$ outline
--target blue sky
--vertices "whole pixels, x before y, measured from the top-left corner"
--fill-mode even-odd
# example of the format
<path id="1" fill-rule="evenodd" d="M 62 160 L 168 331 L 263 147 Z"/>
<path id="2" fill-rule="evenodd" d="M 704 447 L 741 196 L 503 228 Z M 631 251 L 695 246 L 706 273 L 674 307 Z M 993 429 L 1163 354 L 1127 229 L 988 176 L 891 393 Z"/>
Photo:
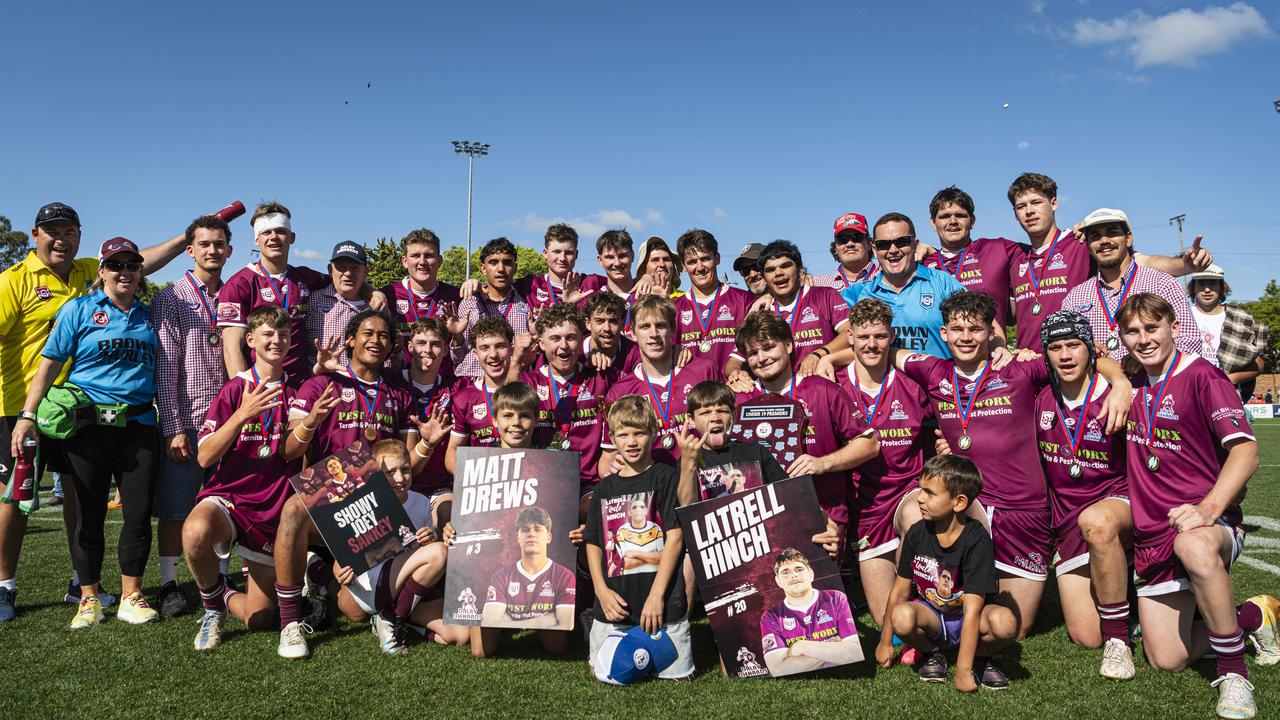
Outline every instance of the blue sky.
<path id="1" fill-rule="evenodd" d="M 1279 152 L 1280 9 L 1273 3 L 1112 3 L 1048 0 L 986 4 L 834 2 L 764 3 L 218 3 L 191 7 L 114 3 L 16 4 L 6 9 L 6 51 L 0 85 L 9 107 L 0 119 L 0 145 L 7 170 L 0 179 L 0 212 L 27 230 L 38 206 L 55 198 L 76 206 L 84 222 L 84 253 L 117 233 L 147 243 L 174 235 L 193 217 L 235 200 L 279 199 L 292 209 L 302 258 L 319 267 L 334 242 L 402 235 L 416 226 L 432 227 L 447 243 L 465 243 L 466 161 L 452 152 L 449 140 L 472 138 L 493 144 L 492 155 L 476 162 L 475 240 L 501 235 L 540 247 L 541 232 L 552 219 L 568 219 L 585 235 L 583 269 L 595 269 L 593 241 L 599 230 L 626 224 L 635 236 L 675 237 L 690 227 L 706 227 L 720 239 L 726 263 L 744 243 L 784 237 L 799 243 L 812 270 L 826 272 L 831 223 L 842 212 L 907 211 L 928 241 L 927 203 L 937 189 L 955 183 L 976 197 L 979 235 L 1023 238 L 1004 197 L 1009 182 L 1023 170 L 1046 172 L 1060 183 L 1063 220 L 1074 221 L 1099 205 L 1126 209 L 1142 251 L 1173 253 L 1178 245 L 1169 217 L 1185 212 L 1187 240 L 1202 231 L 1241 299 L 1254 297 L 1280 270 L 1276 193 Z M 241 219 L 234 224 L 237 267 L 249 257 L 251 228 Z"/>

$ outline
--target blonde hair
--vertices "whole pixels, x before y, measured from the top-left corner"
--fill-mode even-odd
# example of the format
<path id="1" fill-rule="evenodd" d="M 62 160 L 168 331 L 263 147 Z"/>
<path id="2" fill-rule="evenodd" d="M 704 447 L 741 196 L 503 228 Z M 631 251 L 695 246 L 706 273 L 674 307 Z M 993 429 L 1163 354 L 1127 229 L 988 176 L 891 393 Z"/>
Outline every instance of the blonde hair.
<path id="1" fill-rule="evenodd" d="M 645 430 L 652 434 L 656 433 L 658 426 L 658 421 L 655 411 L 648 401 L 640 396 L 632 394 L 624 396 L 616 401 L 609 407 L 607 416 L 610 432 L 615 434 L 626 428 Z"/>
<path id="2" fill-rule="evenodd" d="M 399 461 L 406 461 L 410 459 L 408 450 L 405 444 L 401 441 L 397 439 L 384 439 L 373 444 L 371 448 L 371 454 L 381 467 L 385 458 L 390 458 Z"/>

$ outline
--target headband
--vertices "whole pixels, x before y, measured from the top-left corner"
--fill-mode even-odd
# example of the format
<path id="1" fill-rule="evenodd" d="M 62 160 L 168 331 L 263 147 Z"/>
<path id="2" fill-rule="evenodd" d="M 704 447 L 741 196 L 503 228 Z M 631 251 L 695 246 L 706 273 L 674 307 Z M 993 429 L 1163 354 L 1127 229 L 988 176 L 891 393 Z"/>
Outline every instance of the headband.
<path id="1" fill-rule="evenodd" d="M 272 229 L 283 228 L 287 230 L 291 230 L 290 217 L 282 213 L 269 213 L 258 218 L 253 222 L 253 226 L 256 236 Z"/>

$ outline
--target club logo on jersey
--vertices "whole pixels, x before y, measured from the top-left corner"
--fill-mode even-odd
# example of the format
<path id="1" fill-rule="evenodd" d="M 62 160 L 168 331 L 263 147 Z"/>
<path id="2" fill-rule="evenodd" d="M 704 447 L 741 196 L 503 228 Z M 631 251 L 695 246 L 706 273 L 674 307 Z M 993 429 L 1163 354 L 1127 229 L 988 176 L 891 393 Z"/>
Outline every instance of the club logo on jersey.
<path id="1" fill-rule="evenodd" d="M 519 594 L 520 590 L 519 582 L 513 581 L 509 583 L 507 589 L 507 594 L 513 597 Z"/>
<path id="2" fill-rule="evenodd" d="M 939 380 L 938 385 L 939 392 L 943 394 L 952 394 L 954 389 L 952 383 L 948 380 L 946 378 Z"/>
<path id="3" fill-rule="evenodd" d="M 1178 420 L 1179 418 L 1174 408 L 1174 396 L 1171 394 L 1164 396 L 1158 413 L 1158 417 L 1173 420 Z"/>
<path id="4" fill-rule="evenodd" d="M 811 323 L 820 322 L 818 317 L 811 307 L 806 307 L 802 313 L 800 323 Z"/>
<path id="5" fill-rule="evenodd" d="M 354 388 L 345 387 L 341 389 L 340 395 L 343 402 L 351 403 L 355 401 L 356 395 Z"/>
<path id="6" fill-rule="evenodd" d="M 274 291 L 269 287 L 262 287 L 259 291 L 261 298 L 266 302 L 273 302 L 276 298 Z"/>
<path id="7" fill-rule="evenodd" d="M 399 313 L 403 315 L 407 313 L 409 309 L 409 304 L 408 300 L 402 300 L 398 299 L 396 302 L 396 306 Z"/>
<path id="8" fill-rule="evenodd" d="M 217 422 L 211 419 L 207 419 L 203 422 L 200 433 L 202 434 L 209 433 L 213 432 L 217 427 Z"/>
<path id="9" fill-rule="evenodd" d="M 1067 268 L 1066 263 L 1061 253 L 1055 253 L 1048 266 L 1048 270 L 1061 270 Z"/>
<path id="10" fill-rule="evenodd" d="M 105 326 L 108 324 L 109 318 L 108 314 L 103 311 L 97 311 L 92 314 L 92 322 L 98 326 Z"/>
<path id="11" fill-rule="evenodd" d="M 817 616 L 817 623 L 829 623 L 834 622 L 832 618 L 824 609 L 820 609 Z"/>
<path id="12" fill-rule="evenodd" d="M 722 321 L 734 321 L 733 311 L 728 306 L 721 306 L 718 312 L 717 320 Z"/>
<path id="13" fill-rule="evenodd" d="M 894 399 L 891 404 L 891 409 L 889 417 L 892 420 L 907 420 L 908 416 L 905 412 L 904 408 L 900 401 L 896 399 Z"/>
<path id="14" fill-rule="evenodd" d="M 778 644 L 775 636 L 771 633 L 762 639 L 762 650 L 767 653 L 778 648 Z"/>
<path id="15" fill-rule="evenodd" d="M 690 308 L 685 310 L 682 310 L 680 320 L 681 324 L 688 324 L 692 322 L 693 312 Z"/>
<path id="16" fill-rule="evenodd" d="M 1039 426 L 1041 430 L 1049 430 L 1053 425 L 1055 417 L 1055 411 L 1042 411 L 1039 422 Z"/>
<path id="17" fill-rule="evenodd" d="M 1102 442 L 1106 441 L 1101 428 L 1095 417 L 1095 419 L 1090 419 L 1085 430 L 1085 439 L 1094 442 Z"/>
<path id="18" fill-rule="evenodd" d="M 541 302 L 548 302 L 550 298 L 549 298 L 548 294 L 544 288 L 538 287 L 535 292 L 535 297 L 536 301 Z"/>
<path id="19" fill-rule="evenodd" d="M 935 303 L 935 296 L 931 293 L 923 293 L 920 297 L 920 304 L 922 308 L 931 309 Z"/>
<path id="20" fill-rule="evenodd" d="M 996 377 L 987 382 L 986 389 L 989 390 L 995 390 L 1002 389 L 1007 387 L 1007 383 L 1000 378 Z"/>
<path id="21" fill-rule="evenodd" d="M 217 318 L 220 320 L 237 320 L 239 317 L 239 306 L 235 303 L 219 303 L 217 307 Z"/>
<path id="22" fill-rule="evenodd" d="M 540 401 L 545 401 L 549 399 L 549 390 L 548 386 L 540 384 L 536 386 L 536 392 L 538 397 Z"/>
<path id="23" fill-rule="evenodd" d="M 35 288 L 35 294 L 40 301 L 49 301 L 52 297 L 52 291 L 46 286 L 40 286 Z"/>
<path id="24" fill-rule="evenodd" d="M 782 622 L 784 630 L 793 630 L 796 626 L 796 622 L 794 618 L 790 617 L 785 617 Z"/>
<path id="25" fill-rule="evenodd" d="M 479 404 L 472 406 L 472 415 L 474 419 L 479 420 L 483 419 L 486 415 L 487 409 L 486 405 Z"/>
<path id="26" fill-rule="evenodd" d="M 539 594 L 541 598 L 542 597 L 554 597 L 555 593 L 550 581 L 545 581 Z"/>

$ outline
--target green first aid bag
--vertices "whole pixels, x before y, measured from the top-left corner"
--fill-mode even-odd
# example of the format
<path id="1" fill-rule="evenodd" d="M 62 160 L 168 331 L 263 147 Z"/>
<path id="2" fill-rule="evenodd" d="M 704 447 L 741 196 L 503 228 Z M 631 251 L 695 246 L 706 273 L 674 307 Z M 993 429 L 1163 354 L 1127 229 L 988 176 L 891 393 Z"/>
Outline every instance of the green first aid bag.
<path id="1" fill-rule="evenodd" d="M 82 389 L 70 382 L 63 385 L 51 387 L 41 401 L 37 410 L 37 428 L 42 435 L 59 440 L 74 436 L 79 429 L 96 424 L 96 416 L 94 404 Z"/>

